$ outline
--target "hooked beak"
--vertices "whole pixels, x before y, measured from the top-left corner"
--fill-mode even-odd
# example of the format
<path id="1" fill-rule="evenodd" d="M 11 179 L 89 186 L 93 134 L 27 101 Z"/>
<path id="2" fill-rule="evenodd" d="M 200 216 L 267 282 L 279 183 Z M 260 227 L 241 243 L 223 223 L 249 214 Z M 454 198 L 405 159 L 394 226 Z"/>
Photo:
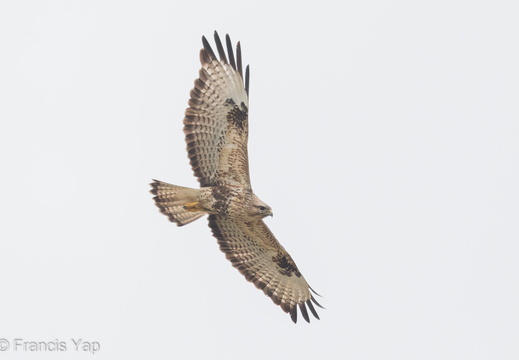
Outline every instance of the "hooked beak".
<path id="1" fill-rule="evenodd" d="M 272 217 L 273 219 L 273 212 L 271 209 L 268 216 Z"/>

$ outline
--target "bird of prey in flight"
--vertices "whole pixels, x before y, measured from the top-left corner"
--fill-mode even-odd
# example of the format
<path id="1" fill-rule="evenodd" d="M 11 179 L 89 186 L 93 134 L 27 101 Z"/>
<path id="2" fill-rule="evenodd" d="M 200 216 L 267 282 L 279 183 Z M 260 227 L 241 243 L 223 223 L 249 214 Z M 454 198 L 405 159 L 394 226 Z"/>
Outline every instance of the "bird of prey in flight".
<path id="1" fill-rule="evenodd" d="M 206 39 L 202 37 L 203 47 L 200 52 L 201 69 L 191 92 L 183 123 L 188 155 L 193 171 L 200 184 L 200 189 L 183 187 L 156 180 L 151 184 L 155 202 L 162 213 L 179 226 L 188 224 L 208 214 L 209 226 L 221 249 L 232 264 L 249 281 L 271 298 L 284 312 L 289 313 L 293 322 L 297 322 L 298 307 L 305 321 L 310 322 L 307 307 L 315 318 L 319 319 L 313 304 L 322 308 L 312 295 L 313 291 L 299 270 L 292 258 L 275 237 L 262 219 L 272 215 L 272 208 L 254 194 L 250 181 L 247 148 L 248 128 L 249 67 L 243 70 L 240 42 L 236 47 L 236 58 L 229 35 L 225 39 L 225 48 L 216 31 L 214 37 L 218 57 Z"/>

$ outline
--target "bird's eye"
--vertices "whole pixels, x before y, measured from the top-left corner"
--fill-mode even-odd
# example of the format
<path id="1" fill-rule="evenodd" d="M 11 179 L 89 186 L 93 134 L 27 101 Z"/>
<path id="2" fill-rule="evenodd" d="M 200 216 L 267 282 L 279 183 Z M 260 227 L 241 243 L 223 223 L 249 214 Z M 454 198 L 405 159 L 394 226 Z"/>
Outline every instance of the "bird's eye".
<path id="1" fill-rule="evenodd" d="M 258 206 L 259 210 L 261 211 L 265 211 L 266 209 L 266 207 L 262 206 Z"/>

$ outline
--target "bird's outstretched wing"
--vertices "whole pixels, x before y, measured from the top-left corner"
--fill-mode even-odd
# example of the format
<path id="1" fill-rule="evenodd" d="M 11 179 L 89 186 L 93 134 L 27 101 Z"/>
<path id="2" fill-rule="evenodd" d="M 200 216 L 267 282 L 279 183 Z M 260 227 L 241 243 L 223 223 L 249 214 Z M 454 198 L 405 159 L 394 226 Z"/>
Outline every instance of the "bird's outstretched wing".
<path id="1" fill-rule="evenodd" d="M 312 290 L 298 269 L 291 257 L 279 243 L 263 221 L 259 221 L 248 223 L 238 222 L 228 217 L 209 215 L 209 225 L 218 241 L 220 248 L 235 267 L 244 275 L 247 280 L 252 282 L 268 296 L 287 313 L 289 313 L 293 321 L 297 322 L 297 308 L 299 308 L 305 320 L 310 322 L 306 305 L 315 318 L 320 319 L 312 303 L 322 308 L 314 298 L 311 292 Z"/>
<path id="2" fill-rule="evenodd" d="M 189 101 L 189 108 L 185 109 L 184 130 L 188 154 L 192 168 L 202 187 L 218 185 L 238 185 L 245 188 L 250 188 L 247 148 L 248 132 L 248 99 L 249 67 L 247 66 L 245 76 L 243 76 L 240 43 L 237 44 L 235 59 L 231 41 L 227 34 L 226 39 L 227 55 L 216 31 L 214 35 L 219 59 L 215 54 L 205 37 L 202 38 L 204 48 L 200 51 L 201 68 Z"/>

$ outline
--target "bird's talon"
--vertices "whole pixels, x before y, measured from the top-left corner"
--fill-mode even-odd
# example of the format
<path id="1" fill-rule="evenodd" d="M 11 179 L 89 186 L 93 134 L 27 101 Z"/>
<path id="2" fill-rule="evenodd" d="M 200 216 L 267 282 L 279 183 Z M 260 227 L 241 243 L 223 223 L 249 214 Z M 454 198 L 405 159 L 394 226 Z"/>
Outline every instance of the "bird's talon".
<path id="1" fill-rule="evenodd" d="M 183 205 L 183 208 L 189 211 L 195 212 L 197 211 L 201 211 L 202 209 L 198 206 L 199 204 L 199 202 L 188 202 Z"/>

